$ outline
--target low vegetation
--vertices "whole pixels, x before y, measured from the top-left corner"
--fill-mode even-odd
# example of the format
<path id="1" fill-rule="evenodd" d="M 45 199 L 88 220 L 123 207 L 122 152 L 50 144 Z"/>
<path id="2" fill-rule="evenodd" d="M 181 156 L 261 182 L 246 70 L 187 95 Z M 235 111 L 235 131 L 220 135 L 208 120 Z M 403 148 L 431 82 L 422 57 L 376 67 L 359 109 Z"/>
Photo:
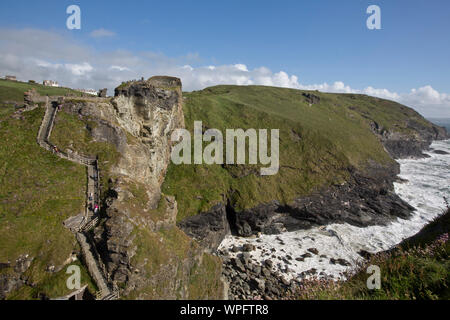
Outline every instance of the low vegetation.
<path id="1" fill-rule="evenodd" d="M 19 104 L 23 103 L 24 99 L 24 92 L 34 88 L 39 94 L 43 96 L 47 95 L 52 96 L 61 95 L 63 96 L 68 94 L 74 96 L 82 96 L 82 93 L 68 88 L 56 87 L 50 87 L 39 84 L 33 83 L 28 83 L 17 81 L 12 81 L 0 79 L 0 101 L 4 103 L 15 103 Z"/>
<path id="2" fill-rule="evenodd" d="M 12 264 L 22 255 L 28 254 L 34 260 L 24 276 L 33 287 L 24 286 L 17 297 L 31 299 L 41 296 L 53 297 L 69 293 L 62 278 L 56 273 L 46 271 L 50 266 L 61 267 L 73 252 L 79 251 L 78 245 L 72 233 L 63 227 L 63 221 L 69 217 L 79 213 L 83 210 L 85 201 L 85 180 L 80 178 L 86 175 L 84 167 L 61 159 L 39 147 L 36 141 L 37 133 L 45 111 L 40 108 L 29 112 L 23 113 L 21 117 L 13 118 L 14 107 L 0 107 L 0 185 L 0 254 L 0 262 L 5 265 Z M 13 272 L 12 267 L 0 269 L 0 275 Z"/>
<path id="3" fill-rule="evenodd" d="M 133 265 L 143 265 L 152 283 L 133 291 L 126 299 L 135 299 L 139 297 L 146 299 L 153 299 L 182 298 L 182 291 L 186 290 L 190 299 L 219 299 L 222 291 L 221 272 L 221 262 L 219 258 L 202 252 L 200 247 L 176 226 L 161 229 L 158 233 L 149 232 L 146 228 L 135 228 L 136 241 L 137 251 L 132 261 Z M 172 274 L 176 274 L 175 279 Z"/>
<path id="4" fill-rule="evenodd" d="M 99 161 L 100 179 L 101 189 L 104 194 L 108 189 L 108 184 L 110 168 L 116 164 L 120 155 L 112 143 L 104 142 L 98 142 L 94 140 L 90 132 L 98 124 L 94 121 L 87 118 L 80 118 L 72 114 L 63 111 L 58 113 L 56 118 L 55 123 L 50 140 L 54 145 L 58 146 L 59 149 L 64 151 L 68 149 L 75 151 L 81 155 L 92 157 L 98 157 Z"/>

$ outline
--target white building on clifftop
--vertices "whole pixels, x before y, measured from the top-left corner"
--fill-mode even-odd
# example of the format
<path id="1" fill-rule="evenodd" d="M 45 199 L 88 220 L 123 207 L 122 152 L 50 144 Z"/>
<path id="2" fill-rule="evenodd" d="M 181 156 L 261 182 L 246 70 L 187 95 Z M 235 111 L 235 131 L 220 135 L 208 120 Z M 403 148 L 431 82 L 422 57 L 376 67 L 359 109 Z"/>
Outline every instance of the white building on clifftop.
<path id="1" fill-rule="evenodd" d="M 59 87 L 59 86 L 58 82 L 51 80 L 44 80 L 43 83 L 44 86 Z"/>
<path id="2" fill-rule="evenodd" d="M 95 96 L 98 96 L 98 92 L 96 90 L 92 89 L 76 89 L 74 90 L 79 91 L 83 93 L 88 94 Z"/>

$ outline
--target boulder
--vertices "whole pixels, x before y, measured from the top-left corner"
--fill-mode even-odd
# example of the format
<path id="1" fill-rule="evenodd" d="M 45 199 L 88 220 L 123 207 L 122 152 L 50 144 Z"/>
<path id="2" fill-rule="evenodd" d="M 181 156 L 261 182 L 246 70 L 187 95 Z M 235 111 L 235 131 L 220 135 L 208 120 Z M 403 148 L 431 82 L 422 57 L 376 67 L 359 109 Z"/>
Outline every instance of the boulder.
<path id="1" fill-rule="evenodd" d="M 247 243 L 245 245 L 244 243 L 243 250 L 246 252 L 250 252 L 255 250 L 255 246 L 251 244 Z"/>
<path id="2" fill-rule="evenodd" d="M 317 255 L 318 255 L 319 251 L 315 248 L 310 248 L 306 250 L 309 251 L 309 252 L 314 254 Z"/>

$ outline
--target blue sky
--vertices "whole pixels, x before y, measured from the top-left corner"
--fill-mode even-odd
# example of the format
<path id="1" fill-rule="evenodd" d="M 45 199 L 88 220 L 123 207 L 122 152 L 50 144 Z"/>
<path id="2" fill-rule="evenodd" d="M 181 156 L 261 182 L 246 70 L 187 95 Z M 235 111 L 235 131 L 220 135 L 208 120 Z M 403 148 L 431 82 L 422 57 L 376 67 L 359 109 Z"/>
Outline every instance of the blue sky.
<path id="1" fill-rule="evenodd" d="M 18 0 L 13 2 L 1 1 L 0 28 L 19 32 L 24 29 L 51 33 L 61 37 L 64 46 L 75 45 L 90 53 L 91 59 L 78 60 L 70 55 L 57 57 L 49 52 L 47 60 L 42 52 L 39 59 L 58 66 L 88 63 L 93 70 L 77 73 L 81 83 L 96 79 L 109 87 L 113 86 L 112 79 L 102 79 L 104 75 L 95 77 L 94 72 L 101 69 L 99 57 L 117 55 L 120 51 L 128 58 L 146 56 L 146 64 L 139 68 L 142 76 L 149 77 L 151 72 L 171 71 L 180 76 L 185 75 L 184 71 L 177 71 L 176 66 L 188 65 L 196 70 L 183 79 L 189 89 L 198 89 L 206 85 L 225 82 L 244 84 L 262 84 L 257 75 L 250 75 L 247 83 L 234 73 L 232 77 L 218 75 L 219 72 L 226 73 L 231 70 L 221 66 L 246 65 L 240 69 L 252 72 L 262 67 L 269 69 L 273 79 L 281 70 L 289 76 L 289 82 L 271 81 L 275 85 L 318 88 L 327 91 L 356 91 L 395 99 L 405 103 L 426 105 L 427 94 L 435 97 L 433 115 L 450 114 L 450 40 L 450 0 L 415 1 L 411 0 L 379 1 L 348 0 L 342 1 L 265 1 L 261 0 L 193 1 L 80 1 L 24 1 Z M 66 7 L 72 4 L 79 4 L 82 14 L 82 29 L 70 31 L 66 29 Z M 383 30 L 368 30 L 366 8 L 374 3 L 381 8 Z M 193 78 L 207 77 L 196 68 L 217 66 L 213 79 L 203 82 Z M 125 77 L 137 73 L 131 65 L 121 64 Z M 109 31 L 101 37 L 93 37 L 95 30 Z M 7 42 L 0 38 L 0 47 L 5 55 Z M 15 69 L 3 67 L 4 71 L 22 73 Z M 22 76 L 40 76 L 31 72 Z M 71 84 L 77 81 L 61 77 Z M 345 85 L 333 86 L 336 81 Z M 46 73 L 56 77 L 57 73 Z M 43 34 L 33 34 L 37 38 Z"/>

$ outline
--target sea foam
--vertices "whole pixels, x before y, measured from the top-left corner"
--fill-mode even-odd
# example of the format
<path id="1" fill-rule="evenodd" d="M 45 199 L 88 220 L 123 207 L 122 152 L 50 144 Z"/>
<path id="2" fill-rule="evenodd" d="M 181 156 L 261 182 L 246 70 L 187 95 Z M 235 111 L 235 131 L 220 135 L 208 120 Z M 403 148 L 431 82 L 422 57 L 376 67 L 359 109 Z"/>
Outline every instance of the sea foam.
<path id="1" fill-rule="evenodd" d="M 399 160 L 401 173 L 399 177 L 406 181 L 394 184 L 395 192 L 404 200 L 417 209 L 408 220 L 399 218 L 386 226 L 373 226 L 362 228 L 346 224 L 335 224 L 276 235 L 262 235 L 258 238 L 244 238 L 228 235 L 220 245 L 219 249 L 228 249 L 234 246 L 242 246 L 246 243 L 254 244 L 257 249 L 251 252 L 252 261 L 261 263 L 268 258 L 273 261 L 273 269 L 281 272 L 287 280 L 294 278 L 302 278 L 301 273 L 316 268 L 316 276 L 338 279 L 345 279 L 344 272 L 353 270 L 358 263 L 363 259 L 358 253 L 361 249 L 373 253 L 386 250 L 398 244 L 403 240 L 415 234 L 436 217 L 443 213 L 446 206 L 444 197 L 450 199 L 450 155 L 435 154 L 432 150 L 426 153 L 431 157 L 420 159 L 409 159 Z M 431 149 L 441 150 L 450 153 L 450 140 L 433 142 Z M 307 252 L 309 248 L 316 248 L 319 253 L 301 261 L 294 260 Z M 330 263 L 330 258 L 346 260 L 350 265 L 346 266 Z M 287 260 L 288 255 L 293 259 Z M 232 256 L 237 254 L 229 252 Z"/>

